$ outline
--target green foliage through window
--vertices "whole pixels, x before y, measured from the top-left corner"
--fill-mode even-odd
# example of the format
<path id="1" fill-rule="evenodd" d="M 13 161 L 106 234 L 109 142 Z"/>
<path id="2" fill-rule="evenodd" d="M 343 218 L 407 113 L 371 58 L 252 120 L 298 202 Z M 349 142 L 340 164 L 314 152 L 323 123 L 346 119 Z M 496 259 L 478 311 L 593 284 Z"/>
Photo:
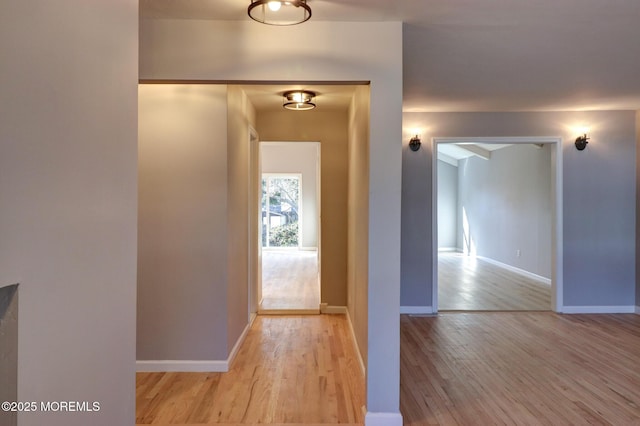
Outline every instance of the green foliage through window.
<path id="1" fill-rule="evenodd" d="M 274 247 L 294 247 L 298 246 L 298 221 L 279 226 L 271 228 L 269 243 L 269 246 Z"/>

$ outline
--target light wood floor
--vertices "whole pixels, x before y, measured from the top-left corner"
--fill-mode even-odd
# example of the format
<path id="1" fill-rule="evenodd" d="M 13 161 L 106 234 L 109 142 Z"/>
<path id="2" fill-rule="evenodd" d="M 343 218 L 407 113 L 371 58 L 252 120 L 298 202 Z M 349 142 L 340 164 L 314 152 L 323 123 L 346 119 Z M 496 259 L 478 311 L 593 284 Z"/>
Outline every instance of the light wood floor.
<path id="1" fill-rule="evenodd" d="M 500 311 L 519 310 L 551 310 L 551 287 L 539 281 L 529 278 L 480 259 L 457 253 L 439 252 L 438 257 L 438 310 L 496 310 Z"/>
<path id="2" fill-rule="evenodd" d="M 365 403 L 365 386 L 346 317 L 342 315 L 317 315 L 313 316 L 258 316 L 228 373 L 137 373 L 136 378 L 136 424 L 172 425 L 221 424 L 231 425 L 264 424 L 363 424 L 362 407 Z"/>
<path id="3" fill-rule="evenodd" d="M 320 296 L 318 274 L 317 251 L 294 251 L 262 250 L 262 301 L 260 311 L 271 310 L 319 310 Z"/>
<path id="4" fill-rule="evenodd" d="M 505 313 L 448 313 L 433 317 L 401 316 L 401 410 L 406 425 L 493 425 L 497 424 L 520 425 L 640 425 L 640 316 L 631 314 L 619 315 L 559 315 L 549 312 Z"/>

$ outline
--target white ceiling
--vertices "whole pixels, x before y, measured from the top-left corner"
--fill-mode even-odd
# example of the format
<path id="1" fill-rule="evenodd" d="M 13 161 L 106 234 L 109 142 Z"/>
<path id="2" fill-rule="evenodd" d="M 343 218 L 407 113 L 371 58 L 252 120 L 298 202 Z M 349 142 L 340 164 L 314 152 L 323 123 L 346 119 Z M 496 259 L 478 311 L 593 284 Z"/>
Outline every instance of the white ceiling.
<path id="1" fill-rule="evenodd" d="M 473 143 L 437 143 L 438 159 L 442 160 L 455 166 L 459 165 L 456 161 L 474 156 L 486 159 L 490 158 L 492 152 L 504 148 L 511 146 L 511 144 L 495 144 Z"/>
<path id="2" fill-rule="evenodd" d="M 404 21 L 403 73 L 405 111 L 522 111 L 567 110 L 640 110 L 640 0 L 308 0 L 313 12 L 312 20 L 327 21 Z M 235 20 L 247 20 L 246 10 L 250 0 L 140 0 L 141 16 L 145 18 L 169 18 Z"/>

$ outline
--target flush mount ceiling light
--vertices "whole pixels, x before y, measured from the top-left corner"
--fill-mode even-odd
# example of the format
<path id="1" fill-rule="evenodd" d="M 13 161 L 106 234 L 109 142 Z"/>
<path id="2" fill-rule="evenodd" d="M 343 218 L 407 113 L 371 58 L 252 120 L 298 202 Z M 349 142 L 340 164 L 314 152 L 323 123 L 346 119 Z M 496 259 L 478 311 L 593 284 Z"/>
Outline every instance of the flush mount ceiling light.
<path id="1" fill-rule="evenodd" d="M 283 94 L 283 107 L 290 110 L 302 111 L 305 110 L 310 110 L 316 107 L 316 105 L 313 101 L 316 95 L 314 92 L 302 90 L 298 90 L 294 91 L 288 91 Z"/>
<path id="2" fill-rule="evenodd" d="M 311 9 L 307 4 L 307 0 L 292 0 L 288 1 L 280 0 L 252 0 L 248 8 L 248 15 L 254 20 L 261 23 L 269 25 L 282 26 L 294 25 L 302 23 L 310 19 L 312 13 Z"/>

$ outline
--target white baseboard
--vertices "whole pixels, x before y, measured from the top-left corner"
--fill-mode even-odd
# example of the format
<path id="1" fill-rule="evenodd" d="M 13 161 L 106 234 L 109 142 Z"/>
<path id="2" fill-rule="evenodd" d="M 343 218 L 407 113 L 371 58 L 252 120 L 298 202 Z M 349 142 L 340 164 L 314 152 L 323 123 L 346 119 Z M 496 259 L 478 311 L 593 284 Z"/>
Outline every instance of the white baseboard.
<path id="1" fill-rule="evenodd" d="M 320 309 L 260 309 L 259 312 L 260 315 L 277 315 L 275 316 L 284 315 L 316 315 L 320 314 Z"/>
<path id="2" fill-rule="evenodd" d="M 348 311 L 346 306 L 331 306 L 326 303 L 321 303 L 319 307 L 320 311 L 320 313 L 325 314 L 348 314 Z"/>
<path id="3" fill-rule="evenodd" d="M 136 371 L 139 372 L 227 372 L 229 369 L 229 365 L 228 361 L 210 360 L 138 360 L 136 363 Z"/>
<path id="4" fill-rule="evenodd" d="M 432 306 L 401 306 L 400 309 L 400 314 L 426 315 L 433 314 L 434 314 L 434 311 Z"/>
<path id="5" fill-rule="evenodd" d="M 371 412 L 367 412 L 365 418 L 365 426 L 403 426 L 403 419 L 401 413 Z"/>
<path id="6" fill-rule="evenodd" d="M 257 315 L 256 313 L 251 313 L 249 317 L 249 321 L 248 323 L 239 337 L 236 342 L 228 356 L 227 361 L 228 369 L 232 363 L 235 358 L 240 347 L 244 341 Z"/>
<path id="7" fill-rule="evenodd" d="M 136 360 L 136 372 L 228 372 L 231 364 L 235 358 L 240 347 L 244 341 L 257 315 L 252 313 L 248 323 L 239 337 L 226 360 Z"/>
<path id="8" fill-rule="evenodd" d="M 351 319 L 347 308 L 346 315 L 352 339 L 358 359 L 363 376 L 366 377 L 366 369 L 364 361 L 358 345 L 358 343 Z"/>
<path id="9" fill-rule="evenodd" d="M 457 252 L 461 251 L 457 248 L 455 247 L 444 247 L 440 248 L 439 246 L 438 251 L 439 252 Z"/>
<path id="10" fill-rule="evenodd" d="M 605 314 L 628 313 L 636 313 L 637 307 L 632 305 L 628 306 L 562 306 L 562 313 L 567 314 Z"/>
<path id="11" fill-rule="evenodd" d="M 487 257 L 481 256 L 475 256 L 478 258 L 487 262 L 511 271 L 521 275 L 535 280 L 550 286 L 551 284 L 551 279 L 546 277 L 541 276 L 526 270 L 515 267 Z"/>
<path id="12" fill-rule="evenodd" d="M 635 313 L 640 315 L 640 306 L 636 306 L 635 309 Z"/>

